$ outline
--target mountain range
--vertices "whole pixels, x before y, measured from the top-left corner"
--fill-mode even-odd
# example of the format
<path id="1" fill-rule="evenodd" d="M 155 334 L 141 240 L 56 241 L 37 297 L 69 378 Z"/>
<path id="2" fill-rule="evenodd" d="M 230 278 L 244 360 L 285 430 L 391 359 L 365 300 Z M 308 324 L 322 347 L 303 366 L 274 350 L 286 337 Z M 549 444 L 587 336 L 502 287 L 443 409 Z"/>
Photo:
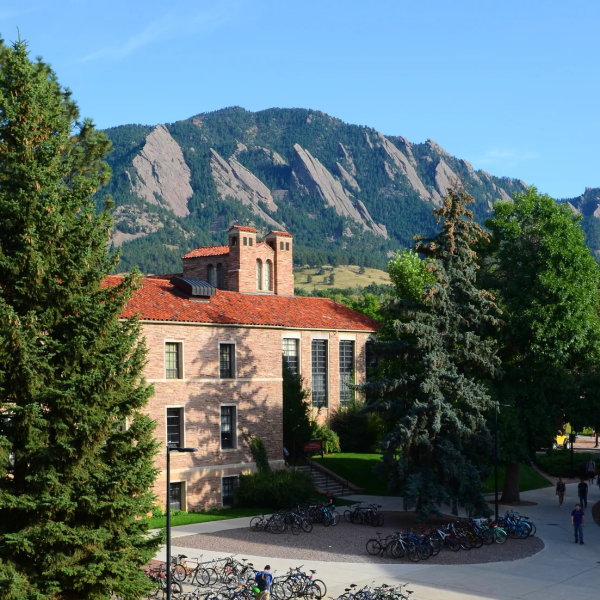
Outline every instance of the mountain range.
<path id="1" fill-rule="evenodd" d="M 252 225 L 264 234 L 271 229 L 287 230 L 295 235 L 294 258 L 297 264 L 352 264 L 383 268 L 395 250 L 411 245 L 414 234 L 434 235 L 437 226 L 431 214 L 453 182 L 460 182 L 475 199 L 473 210 L 476 220 L 483 222 L 491 213 L 495 200 L 510 200 L 515 192 L 523 192 L 528 186 L 521 180 L 491 175 L 454 156 L 430 139 L 423 143 L 412 143 L 403 137 L 385 135 L 370 127 L 347 124 L 320 111 L 303 109 L 272 109 L 256 112 L 233 107 L 157 126 L 125 125 L 105 130 L 114 148 L 107 160 L 114 171 L 112 180 L 99 196 L 109 193 L 115 202 L 112 246 L 121 247 L 122 259 L 118 269 L 128 272 L 135 264 L 145 273 L 178 272 L 182 255 L 196 246 L 226 244 L 228 228 L 234 224 Z M 600 249 L 600 189 L 589 189 L 579 198 L 565 199 L 574 211 L 581 212 L 591 248 Z"/>

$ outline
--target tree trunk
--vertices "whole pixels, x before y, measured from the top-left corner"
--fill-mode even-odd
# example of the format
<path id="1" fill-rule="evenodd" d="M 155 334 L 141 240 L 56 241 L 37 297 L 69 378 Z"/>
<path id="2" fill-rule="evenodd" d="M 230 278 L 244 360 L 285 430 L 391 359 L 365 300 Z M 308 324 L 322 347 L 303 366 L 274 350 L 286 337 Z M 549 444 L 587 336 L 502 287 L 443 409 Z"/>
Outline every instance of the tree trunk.
<path id="1" fill-rule="evenodd" d="M 511 463 L 506 466 L 505 478 L 501 501 L 507 503 L 513 503 L 520 502 L 519 483 L 519 477 L 520 463 Z"/>

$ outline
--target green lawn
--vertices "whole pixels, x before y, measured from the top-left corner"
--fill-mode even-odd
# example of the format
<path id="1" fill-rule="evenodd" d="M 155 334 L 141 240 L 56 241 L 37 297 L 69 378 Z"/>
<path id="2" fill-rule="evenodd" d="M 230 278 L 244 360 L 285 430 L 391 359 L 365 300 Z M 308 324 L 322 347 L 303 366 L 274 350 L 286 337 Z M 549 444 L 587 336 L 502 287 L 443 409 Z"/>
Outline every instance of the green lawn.
<path id="1" fill-rule="evenodd" d="M 315 457 L 314 460 L 354 484 L 365 489 L 365 494 L 378 495 L 392 495 L 387 487 L 387 482 L 379 479 L 372 471 L 373 467 L 381 462 L 381 454 L 339 453 L 338 454 L 326 455 L 323 459 Z M 552 486 L 550 482 L 531 467 L 526 465 L 521 465 L 520 470 L 519 483 L 521 492 Z M 490 493 L 494 491 L 494 476 L 493 471 L 486 482 L 485 493 Z M 499 477 L 499 491 L 503 490 L 505 471 L 504 467 L 499 467 L 498 473 Z"/>
<path id="2" fill-rule="evenodd" d="M 380 480 L 373 472 L 373 467 L 381 462 L 381 454 L 340 453 L 327 455 L 324 458 L 316 457 L 312 459 L 357 486 L 365 489 L 365 494 L 376 495 L 391 495 L 385 480 Z"/>
<path id="3" fill-rule="evenodd" d="M 173 511 L 171 517 L 171 526 L 177 526 L 237 518 L 253 516 L 265 513 L 271 513 L 272 509 L 248 508 L 229 508 L 227 509 L 215 509 L 197 513 L 180 511 Z M 149 518 L 150 529 L 154 529 L 166 527 L 166 514 L 159 516 L 154 516 Z"/>
<path id="4" fill-rule="evenodd" d="M 531 467 L 526 465 L 521 464 L 519 471 L 519 488 L 521 492 L 547 487 L 554 485 L 550 482 Z M 505 467 L 498 467 L 498 474 L 499 490 L 501 494 L 503 488 L 505 475 Z M 490 493 L 494 492 L 494 472 L 492 472 L 486 482 L 486 486 L 485 493 Z"/>

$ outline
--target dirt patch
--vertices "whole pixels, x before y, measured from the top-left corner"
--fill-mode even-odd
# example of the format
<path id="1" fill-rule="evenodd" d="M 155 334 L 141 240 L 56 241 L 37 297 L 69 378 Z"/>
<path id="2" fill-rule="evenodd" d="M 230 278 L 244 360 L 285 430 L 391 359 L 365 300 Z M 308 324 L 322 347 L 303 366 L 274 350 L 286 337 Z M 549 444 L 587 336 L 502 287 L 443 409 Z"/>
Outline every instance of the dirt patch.
<path id="1" fill-rule="evenodd" d="M 336 562 L 390 563 L 395 561 L 386 557 L 371 556 L 366 551 L 366 542 L 380 532 L 384 537 L 395 532 L 416 528 L 414 513 L 406 512 L 386 512 L 385 517 L 385 526 L 378 528 L 348 523 L 342 519 L 336 527 L 325 527 L 316 524 L 311 533 L 297 535 L 287 532 L 279 535 L 261 532 L 253 532 L 248 528 L 229 530 L 215 533 L 195 535 L 177 538 L 177 545 L 183 547 L 265 557 Z M 535 554 L 544 548 L 544 542 L 536 536 L 522 540 L 509 539 L 503 544 L 497 544 L 467 551 L 462 550 L 455 553 L 444 548 L 437 556 L 429 558 L 426 562 L 434 564 L 475 564 L 517 560 Z M 427 524 L 435 526 L 454 520 L 455 517 L 432 518 Z M 395 562 L 407 562 L 406 558 Z"/>

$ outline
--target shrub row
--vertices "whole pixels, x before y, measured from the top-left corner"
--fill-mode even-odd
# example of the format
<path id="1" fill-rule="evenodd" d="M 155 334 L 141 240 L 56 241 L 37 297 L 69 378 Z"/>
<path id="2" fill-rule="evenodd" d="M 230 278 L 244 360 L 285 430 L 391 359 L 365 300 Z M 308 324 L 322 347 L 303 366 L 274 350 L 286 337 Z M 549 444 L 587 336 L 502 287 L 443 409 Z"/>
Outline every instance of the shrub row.
<path id="1" fill-rule="evenodd" d="M 236 491 L 236 504 L 243 507 L 289 508 L 307 501 L 314 493 L 314 482 L 308 473 L 284 469 L 268 473 L 264 472 L 240 475 Z"/>

